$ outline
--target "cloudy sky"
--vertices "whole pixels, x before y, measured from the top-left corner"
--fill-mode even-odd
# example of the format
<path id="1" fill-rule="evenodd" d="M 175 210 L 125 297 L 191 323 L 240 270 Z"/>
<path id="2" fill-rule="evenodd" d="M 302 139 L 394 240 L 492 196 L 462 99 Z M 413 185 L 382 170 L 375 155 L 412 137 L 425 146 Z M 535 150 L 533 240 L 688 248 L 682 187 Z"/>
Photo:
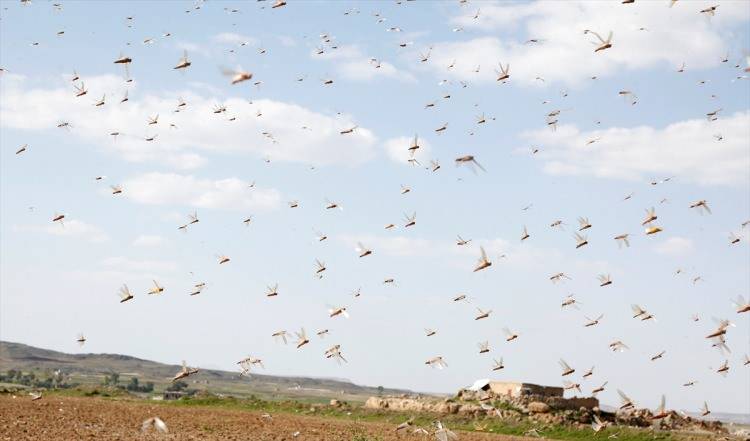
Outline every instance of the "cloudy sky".
<path id="1" fill-rule="evenodd" d="M 571 364 L 586 393 L 607 380 L 604 403 L 617 404 L 618 387 L 644 407 L 656 407 L 663 392 L 669 407 L 697 411 L 705 399 L 714 411 L 750 412 L 750 369 L 741 365 L 750 345 L 750 319 L 735 312 L 731 299 L 750 294 L 750 227 L 741 227 L 750 217 L 750 82 L 746 79 L 750 3 L 723 1 L 713 17 L 698 12 L 718 2 L 661 0 L 622 5 L 619 1 L 486 3 L 432 2 L 293 2 L 273 10 L 270 2 L 62 3 L 2 3 L 0 35 L 0 252 L 0 338 L 68 352 L 107 352 L 209 368 L 234 369 L 238 360 L 250 355 L 264 359 L 267 374 L 339 377 L 365 384 L 447 393 L 486 377 L 561 385 L 559 358 Z M 303 328 L 312 336 L 310 344 L 299 350 L 273 342 L 272 332 Z M 704 337 L 717 327 L 714 318 L 734 321 L 726 338 L 732 353 L 721 353 Z M 662 232 L 646 236 L 641 224 L 649 207 L 655 207 Z M 575 234 L 578 216 L 589 218 L 588 245 L 576 249 Z M 349 362 L 340 366 L 322 356 L 325 349 L 338 342 Z M 603 36 L 613 31 L 612 48 L 597 52 L 589 29 Z M 453 165 L 456 157 L 473 154 L 486 171 Z M 655 322 L 632 319 L 631 304 L 640 304 L 656 317 Z M 232 86 L 224 70 L 253 72 L 253 79 Z M 473 273 L 480 246 L 486 248 L 492 267 Z M 136 298 L 120 305 L 116 290 L 127 283 Z M 449 363 L 445 370 L 432 369 L 423 362 L 439 354 Z M 407 161 L 413 135 L 419 134 L 418 163 Z M 330 306 L 347 306 L 351 318 L 327 317 Z M 498 63 L 510 64 L 510 79 L 497 82 Z M 166 288 L 161 296 L 147 296 L 153 278 Z M 608 345 L 619 339 L 631 348 L 623 353 L 612 352 Z M 630 247 L 619 249 L 614 236 L 629 232 Z M 315 279 L 315 258 L 327 264 L 323 279 Z M 374 250 L 371 256 L 358 258 L 357 241 Z M 417 212 L 416 226 L 404 228 L 404 214 Z M 688 206 L 707 199 L 712 215 Z M 279 283 L 279 296 L 266 298 L 265 287 Z M 731 368 L 726 378 L 714 372 L 725 359 Z M 610 274 L 614 284 L 600 288 L 598 274 Z M 200 222 L 178 231 L 196 209 Z M 572 278 L 554 285 L 549 278 L 560 271 Z M 492 358 L 502 358 L 506 369 L 492 373 Z M 572 293 L 580 309 L 559 306 Z M 480 355 L 476 344 L 487 339 L 492 352 Z M 520 335 L 514 342 L 505 342 L 504 326 Z M 133 59 L 128 68 L 112 62 L 123 54 Z M 192 66 L 175 70 L 185 50 Z M 199 296 L 188 296 L 199 281 L 208 285 Z M 477 308 L 493 311 L 488 319 L 476 321 Z M 79 331 L 89 339 L 82 349 L 74 342 Z M 584 328 L 587 319 L 602 315 L 600 325 Z M 76 98 L 74 86 L 82 83 L 88 94 Z M 327 198 L 344 208 L 326 210 Z M 579 376 L 595 365 L 591 380 Z M 473 241 L 456 246 L 456 235 Z M 470 302 L 452 302 L 462 292 Z M 730 232 L 742 239 L 730 245 Z M 314 334 L 329 328 L 325 340 Z M 531 237 L 520 240 L 525 225 Z M 64 213 L 63 225 L 51 220 Z M 316 230 L 329 238 L 319 243 Z M 221 254 L 232 260 L 219 266 Z M 424 327 L 438 332 L 426 338 Z M 433 173 L 431 159 L 442 165 Z"/>

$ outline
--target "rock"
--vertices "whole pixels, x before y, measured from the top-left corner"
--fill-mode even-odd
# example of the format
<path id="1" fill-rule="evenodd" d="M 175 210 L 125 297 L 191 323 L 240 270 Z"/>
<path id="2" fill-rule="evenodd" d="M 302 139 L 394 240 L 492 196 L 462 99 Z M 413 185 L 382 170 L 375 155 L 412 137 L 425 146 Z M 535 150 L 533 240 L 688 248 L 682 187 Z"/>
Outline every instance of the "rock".
<path id="1" fill-rule="evenodd" d="M 365 403 L 365 408 L 372 409 L 383 409 L 388 408 L 388 402 L 384 399 L 377 397 L 370 397 Z"/>
<path id="2" fill-rule="evenodd" d="M 530 413 L 546 413 L 550 412 L 551 409 L 549 405 L 543 402 L 535 401 L 537 402 L 532 402 L 527 405 L 527 408 Z"/>
<path id="3" fill-rule="evenodd" d="M 585 428 L 593 421 L 594 415 L 607 424 L 635 427 L 648 427 L 652 426 L 666 430 L 707 431 L 726 434 L 730 431 L 718 421 L 703 420 L 683 416 L 673 411 L 670 415 L 654 424 L 651 411 L 647 409 L 631 409 L 609 412 L 600 410 L 598 400 L 592 397 L 576 398 L 548 397 L 539 395 L 516 397 L 504 396 L 495 398 L 505 404 L 496 409 L 483 401 L 481 406 L 475 402 L 486 392 L 461 391 L 458 398 L 451 399 L 414 395 L 371 397 L 365 403 L 364 408 L 407 413 L 422 413 L 459 414 L 467 417 L 494 416 L 502 420 L 518 423 L 527 422 L 544 425 L 562 425 Z M 350 408 L 346 402 L 334 399 L 329 402 L 331 407 Z M 310 412 L 324 408 L 324 405 L 316 405 Z"/>
<path id="4" fill-rule="evenodd" d="M 616 423 L 636 427 L 649 427 L 652 423 L 652 412 L 648 409 L 628 409 L 624 410 L 619 410 L 616 415 Z"/>
<path id="5" fill-rule="evenodd" d="M 479 405 L 469 403 L 465 404 L 459 406 L 458 413 L 473 416 L 477 416 L 485 412 Z"/>

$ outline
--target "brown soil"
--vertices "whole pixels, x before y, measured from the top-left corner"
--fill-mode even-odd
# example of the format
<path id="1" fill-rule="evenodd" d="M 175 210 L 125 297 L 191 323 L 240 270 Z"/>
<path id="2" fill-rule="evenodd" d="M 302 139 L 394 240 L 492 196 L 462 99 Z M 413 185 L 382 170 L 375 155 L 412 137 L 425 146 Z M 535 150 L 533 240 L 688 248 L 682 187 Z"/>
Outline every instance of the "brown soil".
<path id="1" fill-rule="evenodd" d="M 293 440 L 350 441 L 433 440 L 433 436 L 412 435 L 397 435 L 394 431 L 394 426 L 376 422 L 357 422 L 328 418 L 278 413 L 270 419 L 260 417 L 262 412 L 221 409 L 206 407 L 183 407 L 159 405 L 145 401 L 51 396 L 32 402 L 28 396 L 0 395 L 0 441 L 44 440 L 207 440 L 270 441 Z M 528 438 L 487 434 L 460 432 L 460 441 L 521 441 Z M 141 422 L 153 416 L 159 416 L 169 427 L 169 434 L 141 433 Z"/>

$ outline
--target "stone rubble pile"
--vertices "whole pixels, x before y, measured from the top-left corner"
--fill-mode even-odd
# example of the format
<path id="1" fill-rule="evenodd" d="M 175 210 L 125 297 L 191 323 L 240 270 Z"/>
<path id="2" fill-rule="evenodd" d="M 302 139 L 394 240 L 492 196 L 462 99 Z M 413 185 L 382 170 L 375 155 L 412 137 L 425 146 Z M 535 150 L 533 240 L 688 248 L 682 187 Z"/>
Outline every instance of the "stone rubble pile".
<path id="1" fill-rule="evenodd" d="M 596 418 L 604 424 L 610 426 L 624 426 L 656 429 L 657 430 L 678 430 L 727 434 L 728 430 L 721 422 L 698 419 L 672 411 L 666 418 L 654 420 L 652 412 L 648 409 L 630 409 L 608 412 L 598 408 L 598 401 L 594 398 L 575 398 L 547 397 L 531 395 L 518 397 L 495 396 L 483 391 L 462 390 L 454 397 L 440 400 L 433 397 L 411 396 L 407 395 L 378 397 L 370 397 L 365 404 L 365 408 L 410 413 L 422 413 L 452 414 L 474 417 L 494 417 L 510 422 L 530 421 L 544 425 L 564 425 L 582 428 L 590 427 Z"/>

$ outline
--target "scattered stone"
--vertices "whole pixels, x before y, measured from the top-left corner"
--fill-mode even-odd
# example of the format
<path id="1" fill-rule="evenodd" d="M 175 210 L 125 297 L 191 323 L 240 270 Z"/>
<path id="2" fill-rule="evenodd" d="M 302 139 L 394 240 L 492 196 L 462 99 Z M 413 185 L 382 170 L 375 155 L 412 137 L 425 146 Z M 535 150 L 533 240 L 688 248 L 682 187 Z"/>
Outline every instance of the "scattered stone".
<path id="1" fill-rule="evenodd" d="M 491 391 L 483 390 L 475 391 L 466 389 L 458 392 L 455 397 L 445 399 L 415 395 L 371 397 L 365 403 L 365 408 L 380 410 L 386 409 L 398 412 L 413 413 L 455 414 L 481 418 L 489 417 L 516 423 L 530 422 L 543 426 L 566 426 L 584 429 L 590 427 L 595 417 L 610 426 L 624 426 L 656 429 L 661 430 L 682 430 L 700 433 L 728 434 L 729 432 L 720 421 L 712 421 L 693 418 L 673 411 L 668 417 L 658 420 L 653 420 L 653 413 L 648 409 L 631 409 L 608 412 L 600 409 L 598 400 L 594 397 L 578 397 L 566 398 L 557 396 L 529 395 L 518 396 L 498 395 Z"/>
<path id="2" fill-rule="evenodd" d="M 547 404 L 543 402 L 537 401 L 535 401 L 528 404 L 527 408 L 530 413 L 548 413 L 551 411 L 551 407 Z"/>

